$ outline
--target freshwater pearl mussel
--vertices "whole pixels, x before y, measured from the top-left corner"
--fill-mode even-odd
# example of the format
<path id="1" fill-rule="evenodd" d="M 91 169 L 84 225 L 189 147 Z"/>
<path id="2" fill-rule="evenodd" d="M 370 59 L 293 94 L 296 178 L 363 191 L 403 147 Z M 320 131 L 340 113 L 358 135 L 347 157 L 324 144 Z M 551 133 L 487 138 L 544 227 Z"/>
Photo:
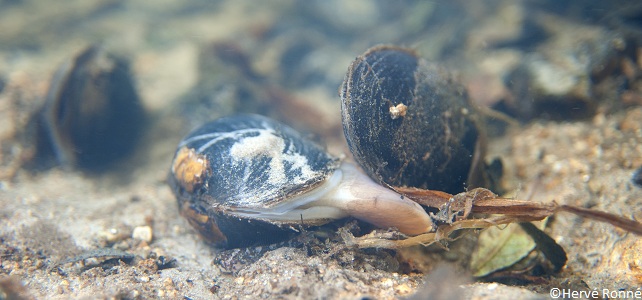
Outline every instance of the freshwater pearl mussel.
<path id="1" fill-rule="evenodd" d="M 94 45 L 85 48 L 74 57 L 64 62 L 53 76 L 42 108 L 34 117 L 32 122 L 36 128 L 37 136 L 36 156 L 33 163 L 33 168 L 37 169 L 49 167 L 55 163 L 67 168 L 77 168 L 88 171 L 100 171 L 108 168 L 134 150 L 145 123 L 145 112 L 135 86 L 133 77 L 130 71 L 129 62 L 126 58 L 115 54 L 100 46 Z"/>
<path id="2" fill-rule="evenodd" d="M 481 118 L 469 101 L 464 87 L 444 68 L 420 58 L 412 50 L 395 46 L 382 45 L 373 47 L 355 59 L 349 68 L 341 88 L 343 126 L 346 139 L 354 158 L 368 174 L 372 178 L 382 184 L 393 187 L 404 186 L 458 193 L 468 188 L 485 185 L 482 162 L 485 146 L 485 137 L 479 125 Z"/>
<path id="3" fill-rule="evenodd" d="M 169 182 L 178 200 L 181 213 L 204 238 L 219 247 L 230 248 L 269 243 L 285 239 L 296 233 L 298 228 L 322 225 L 335 220 L 351 216 L 382 228 L 395 227 L 403 233 L 413 235 L 432 230 L 432 222 L 421 206 L 378 184 L 359 171 L 355 165 L 341 160 L 327 153 L 322 147 L 303 137 L 292 128 L 263 116 L 253 115 L 236 115 L 219 119 L 201 126 L 189 134 L 180 142 L 171 167 Z"/>

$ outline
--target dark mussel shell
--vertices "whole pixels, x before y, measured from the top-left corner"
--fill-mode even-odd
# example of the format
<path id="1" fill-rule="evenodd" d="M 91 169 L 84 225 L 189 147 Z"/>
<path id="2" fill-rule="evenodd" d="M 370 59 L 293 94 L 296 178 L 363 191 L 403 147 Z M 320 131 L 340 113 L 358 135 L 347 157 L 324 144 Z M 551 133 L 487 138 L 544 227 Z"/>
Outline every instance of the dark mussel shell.
<path id="1" fill-rule="evenodd" d="M 168 181 L 178 200 L 181 212 L 206 240 L 219 247 L 232 248 L 271 243 L 286 239 L 296 232 L 296 228 L 303 225 L 320 225 L 318 220 L 276 220 L 260 215 L 261 211 L 280 205 L 297 196 L 313 189 L 325 181 L 339 165 L 338 159 L 329 155 L 323 148 L 302 137 L 293 129 L 263 116 L 243 114 L 219 119 L 199 127 L 181 141 L 173 161 Z"/>
<path id="2" fill-rule="evenodd" d="M 483 142 L 474 108 L 470 106 L 464 87 L 456 82 L 445 70 L 420 58 L 411 50 L 393 46 L 377 46 L 368 50 L 351 64 L 341 88 L 343 126 L 345 135 L 354 158 L 372 179 L 389 186 L 406 186 L 445 191 L 451 193 L 458 193 L 469 187 L 478 185 L 481 153 Z"/>
<path id="3" fill-rule="evenodd" d="M 126 59 L 112 54 L 98 46 L 89 46 L 73 59 L 66 62 L 60 67 L 52 79 L 44 105 L 38 117 L 39 128 L 38 155 L 36 159 L 41 164 L 48 164 L 48 157 L 53 156 L 58 163 L 66 167 L 76 167 L 86 170 L 103 170 L 133 150 L 137 142 L 144 123 L 145 115 Z"/>

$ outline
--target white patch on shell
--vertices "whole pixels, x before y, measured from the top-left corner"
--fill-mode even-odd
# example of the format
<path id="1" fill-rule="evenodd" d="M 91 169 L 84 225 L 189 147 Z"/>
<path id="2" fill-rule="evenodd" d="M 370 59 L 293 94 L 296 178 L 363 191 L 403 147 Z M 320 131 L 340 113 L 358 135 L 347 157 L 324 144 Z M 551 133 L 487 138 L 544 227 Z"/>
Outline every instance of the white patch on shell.
<path id="1" fill-rule="evenodd" d="M 269 183 L 276 186 L 280 186 L 286 183 L 287 179 L 285 172 L 285 162 L 292 163 L 292 170 L 300 170 L 301 174 L 295 177 L 293 184 L 306 182 L 306 178 L 310 178 L 314 176 L 314 172 L 310 169 L 307 158 L 297 153 L 292 153 L 292 149 L 284 154 L 285 143 L 281 137 L 276 136 L 272 130 L 261 129 L 257 129 L 259 136 L 247 137 L 243 138 L 236 142 L 230 149 L 230 154 L 234 159 L 241 160 L 250 159 L 263 156 L 271 158 L 270 165 L 268 172 Z"/>
<path id="2" fill-rule="evenodd" d="M 231 139 L 235 141 L 228 152 L 234 164 L 247 162 L 255 158 L 270 157 L 267 180 L 259 186 L 239 183 L 235 194 L 231 200 L 234 207 L 244 207 L 249 208 L 264 207 L 269 201 L 283 196 L 281 188 L 285 186 L 295 186 L 320 176 L 319 172 L 311 169 L 307 157 L 299 153 L 303 149 L 296 149 L 293 144 L 285 151 L 286 143 L 268 123 L 263 123 L 257 128 L 250 128 L 240 129 L 228 132 L 217 132 L 203 134 L 191 137 L 181 142 L 179 146 L 183 146 L 196 141 L 208 140 L 195 150 L 199 155 L 209 148 L 225 140 Z M 244 182 L 249 182 L 253 171 L 250 166 L 243 169 Z M 289 171 L 293 173 L 286 174 L 285 163 L 290 165 Z"/>

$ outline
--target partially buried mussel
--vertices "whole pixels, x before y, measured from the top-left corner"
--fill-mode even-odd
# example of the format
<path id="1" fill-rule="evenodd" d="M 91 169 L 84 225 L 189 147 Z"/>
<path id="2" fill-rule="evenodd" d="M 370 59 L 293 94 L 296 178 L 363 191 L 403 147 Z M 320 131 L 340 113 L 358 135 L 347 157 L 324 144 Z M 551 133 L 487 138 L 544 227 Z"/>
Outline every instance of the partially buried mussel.
<path id="1" fill-rule="evenodd" d="M 407 234 L 414 235 L 432 230 L 432 222 L 421 206 L 374 182 L 358 170 L 356 166 L 333 157 L 316 144 L 304 138 L 293 129 L 270 119 L 256 115 L 237 115 L 210 122 L 195 130 L 180 142 L 171 167 L 169 182 L 178 200 L 181 212 L 205 239 L 221 247 L 230 248 L 269 243 L 284 239 L 295 233 L 297 228 L 324 224 L 337 219 L 351 216 L 383 228 L 394 227 Z"/>
<path id="2" fill-rule="evenodd" d="M 90 46 L 73 58 L 62 64 L 51 81 L 43 108 L 34 119 L 38 129 L 37 155 L 33 163 L 35 168 L 49 167 L 53 161 L 63 166 L 93 171 L 104 170 L 114 162 L 132 151 L 141 132 L 145 117 L 144 111 L 134 85 L 134 81 L 130 73 L 129 64 L 126 59 L 110 53 L 100 46 Z"/>
<path id="3" fill-rule="evenodd" d="M 485 144 L 484 134 L 480 131 L 478 115 L 469 102 L 464 87 L 454 79 L 445 69 L 419 58 L 413 50 L 392 46 L 377 46 L 368 50 L 350 65 L 341 89 L 343 126 L 347 141 L 354 158 L 373 179 L 388 186 L 404 186 L 458 193 L 468 188 L 485 185 L 482 169 Z"/>

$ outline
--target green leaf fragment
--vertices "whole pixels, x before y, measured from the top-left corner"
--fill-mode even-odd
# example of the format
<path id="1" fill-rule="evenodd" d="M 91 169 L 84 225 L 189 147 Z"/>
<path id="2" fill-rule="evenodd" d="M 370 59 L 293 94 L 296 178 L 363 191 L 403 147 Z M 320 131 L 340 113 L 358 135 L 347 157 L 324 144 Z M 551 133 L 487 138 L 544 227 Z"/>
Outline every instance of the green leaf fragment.
<path id="1" fill-rule="evenodd" d="M 471 270 L 476 277 L 481 277 L 491 273 L 511 266 L 523 259 L 534 249 L 536 245 L 532 238 L 517 224 L 512 223 L 504 227 L 494 227 L 486 229 L 480 234 L 477 247 L 472 255 L 471 262 Z"/>

